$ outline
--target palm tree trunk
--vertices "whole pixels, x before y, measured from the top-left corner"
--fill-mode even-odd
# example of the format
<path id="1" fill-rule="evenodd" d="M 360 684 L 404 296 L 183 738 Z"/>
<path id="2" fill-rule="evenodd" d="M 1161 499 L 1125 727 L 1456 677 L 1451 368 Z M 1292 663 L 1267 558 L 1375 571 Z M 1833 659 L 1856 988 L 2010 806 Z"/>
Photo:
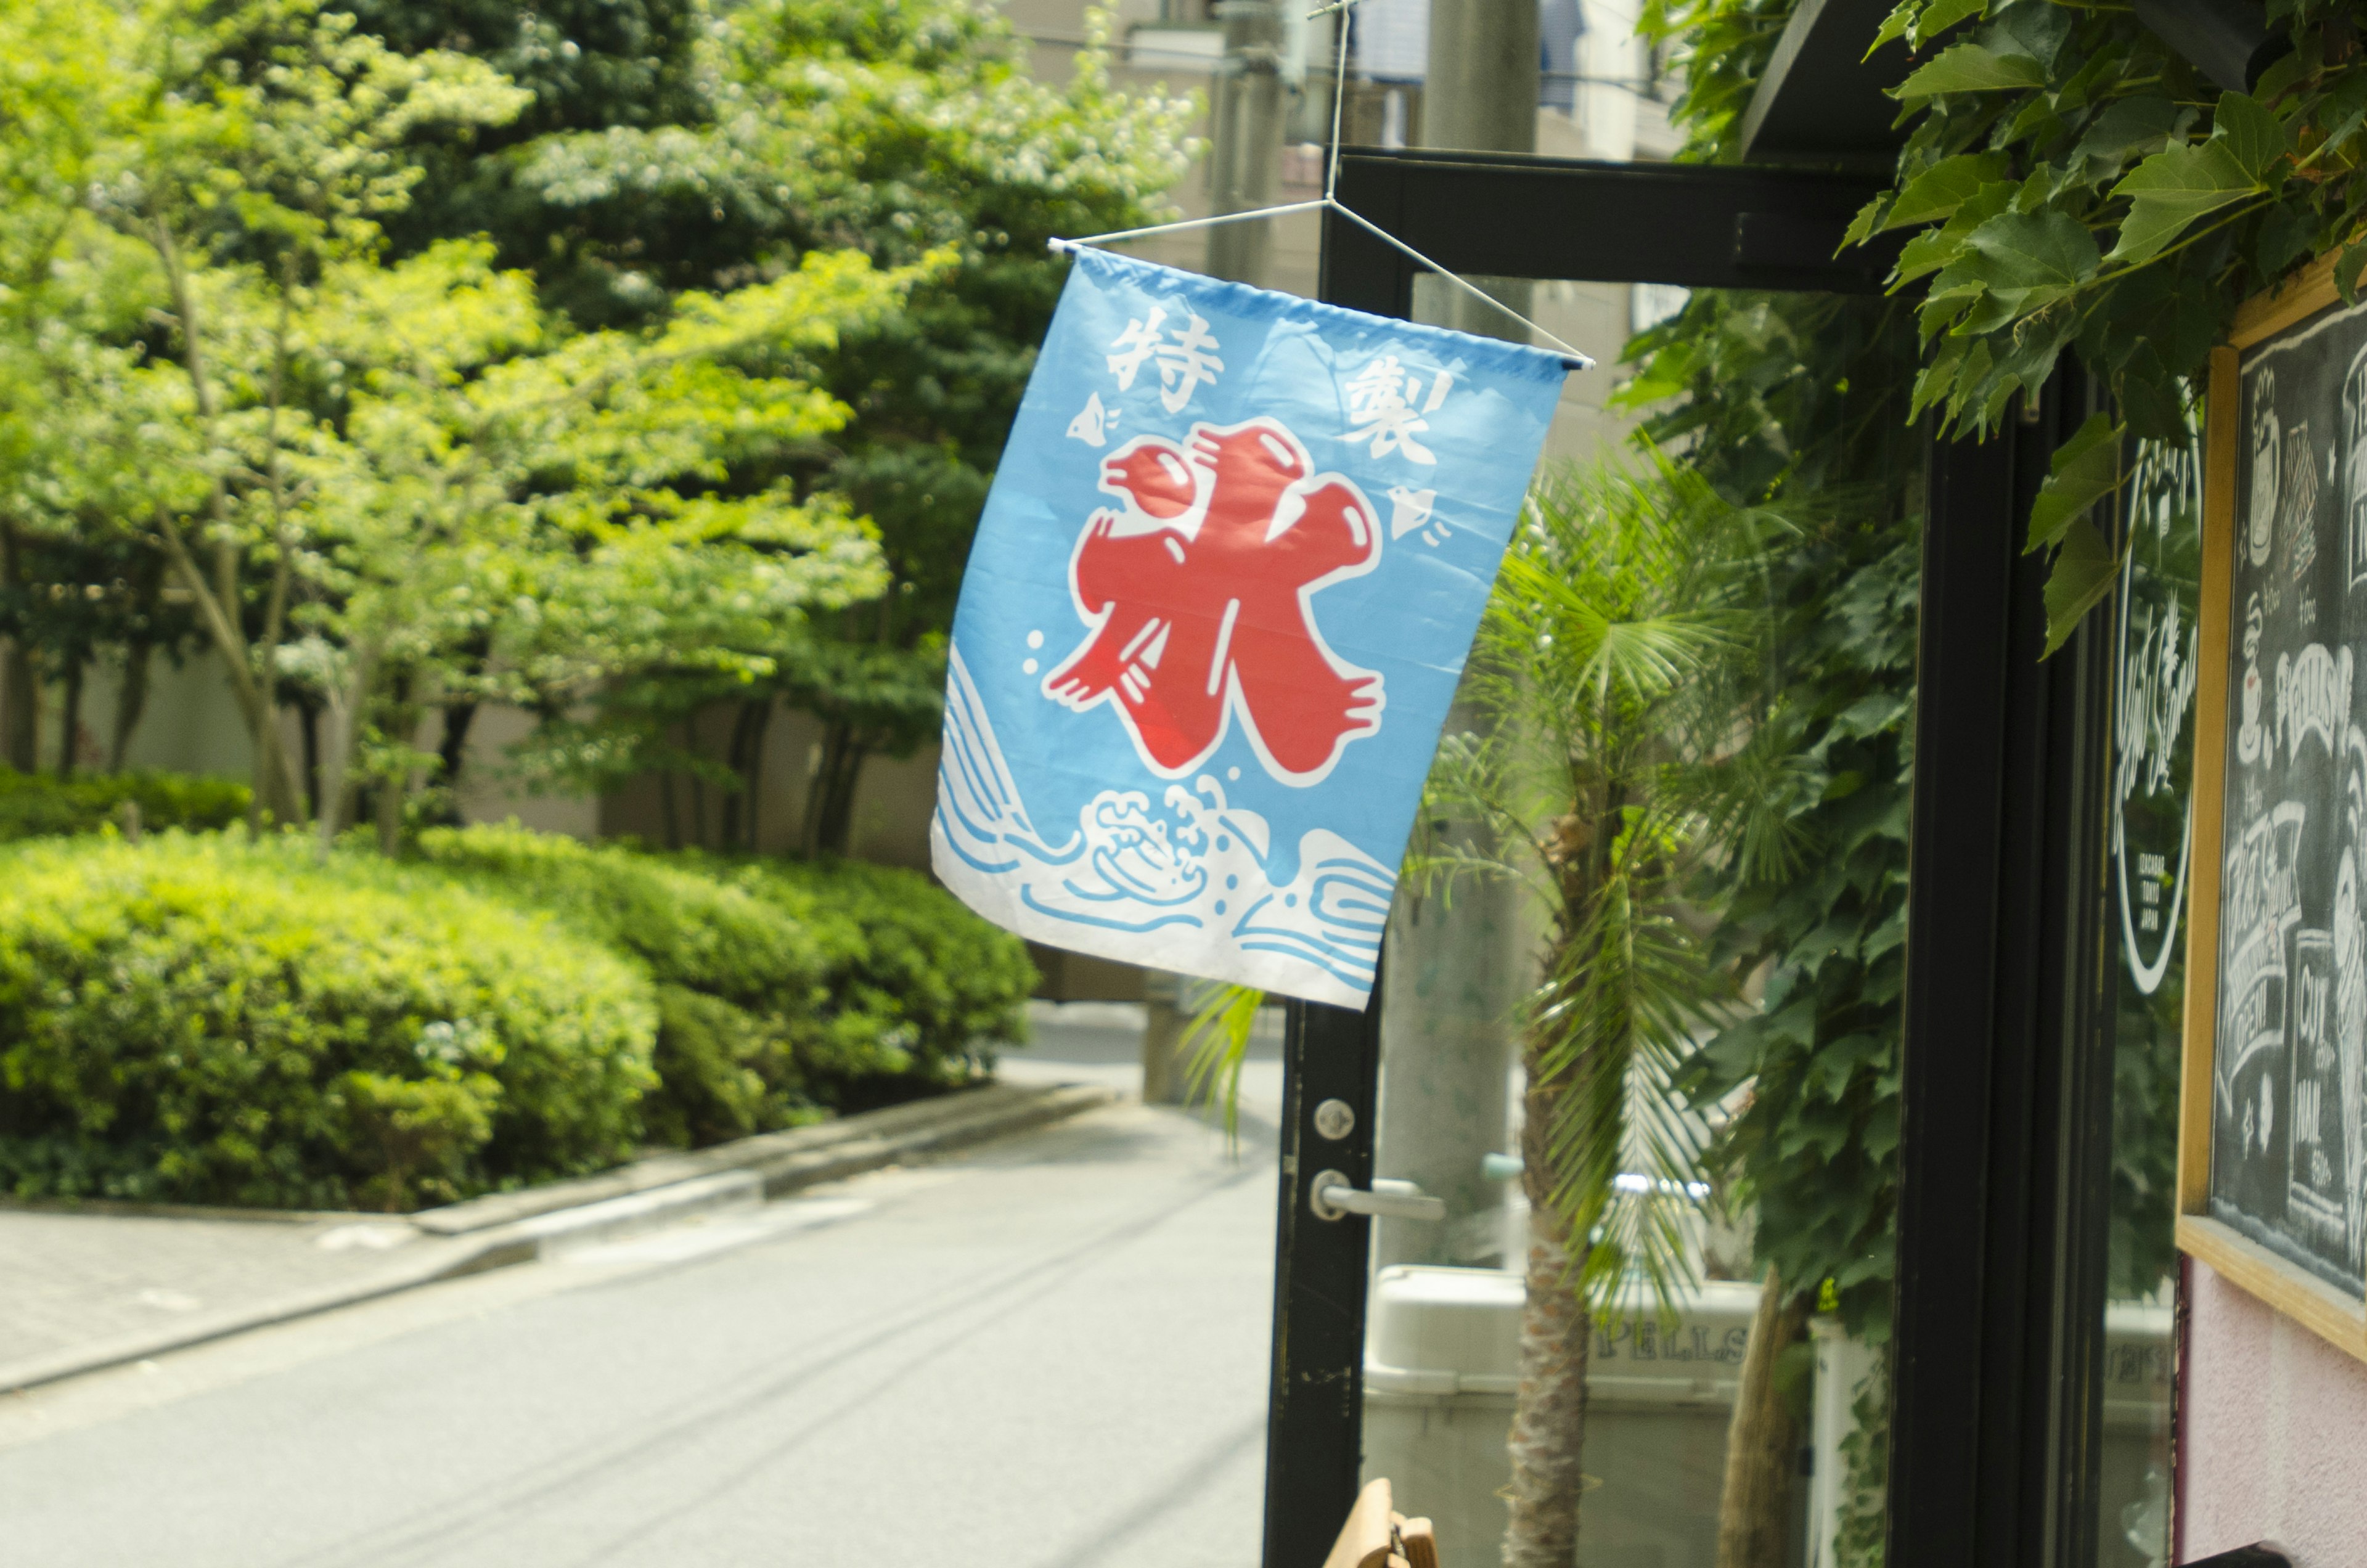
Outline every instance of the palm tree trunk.
<path id="1" fill-rule="evenodd" d="M 1804 1294 L 1790 1300 L 1778 1272 L 1770 1267 L 1750 1334 L 1728 1435 L 1726 1472 L 1721 1498 L 1716 1568 L 1785 1568 L 1798 1434 L 1774 1378 L 1780 1357 L 1802 1337 L 1809 1301 Z"/>
<path id="2" fill-rule="evenodd" d="M 1502 1551 L 1504 1568 L 1570 1568 L 1575 1562 L 1583 1483 L 1582 1459 L 1591 1321 L 1579 1292 L 1577 1265 L 1554 1194 L 1549 1134 L 1561 1086 L 1543 1080 L 1535 1051 L 1532 1047 L 1523 1135 L 1523 1185 L 1530 1208 L 1525 1302 L 1521 1330 L 1519 1382 L 1508 1446 L 1511 1461 L 1510 1512 Z"/>

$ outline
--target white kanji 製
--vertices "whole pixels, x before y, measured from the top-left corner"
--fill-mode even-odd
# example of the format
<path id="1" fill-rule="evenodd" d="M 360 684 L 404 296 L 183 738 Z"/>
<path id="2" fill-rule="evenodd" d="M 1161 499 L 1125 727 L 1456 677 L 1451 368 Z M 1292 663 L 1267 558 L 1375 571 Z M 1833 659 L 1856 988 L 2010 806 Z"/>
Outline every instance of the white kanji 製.
<path id="1" fill-rule="evenodd" d="M 1204 319 L 1185 308 L 1185 325 L 1163 338 L 1161 330 L 1168 316 L 1163 307 L 1151 306 L 1145 316 L 1129 320 L 1126 328 L 1110 342 L 1105 361 L 1120 389 L 1128 391 L 1144 362 L 1154 363 L 1161 378 L 1161 402 L 1170 413 L 1182 412 L 1199 385 L 1213 382 L 1225 367 L 1217 354 L 1221 347 Z"/>
<path id="2" fill-rule="evenodd" d="M 1352 429 L 1342 439 L 1353 443 L 1371 442 L 1371 457 L 1377 458 L 1400 451 L 1413 462 L 1435 465 L 1436 456 L 1414 437 L 1430 427 L 1424 415 L 1439 411 L 1455 378 L 1452 372 L 1441 369 L 1429 378 L 1426 390 L 1422 374 L 1407 369 L 1396 355 L 1382 355 L 1369 363 L 1345 384 Z"/>

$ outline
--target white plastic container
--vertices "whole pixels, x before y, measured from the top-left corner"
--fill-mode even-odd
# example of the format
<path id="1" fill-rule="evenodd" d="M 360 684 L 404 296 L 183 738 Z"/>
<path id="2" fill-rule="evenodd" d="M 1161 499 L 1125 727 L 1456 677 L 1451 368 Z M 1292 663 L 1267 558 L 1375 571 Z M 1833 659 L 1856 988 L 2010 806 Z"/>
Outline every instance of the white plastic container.
<path id="1" fill-rule="evenodd" d="M 1453 1565 L 1493 1562 L 1505 1526 L 1506 1445 L 1517 1382 L 1519 1324 L 1526 1289 L 1522 1274 L 1490 1269 L 1399 1265 L 1383 1270 L 1375 1280 L 1365 1367 L 1365 1474 L 1390 1476 L 1405 1510 L 1429 1515 L 1438 1526 L 1443 1556 Z M 1711 1281 L 1670 1325 L 1654 1316 L 1599 1325 L 1591 1348 L 1583 1467 L 1591 1481 L 1580 1526 L 1580 1568 L 1712 1568 L 1728 1421 L 1758 1290 L 1748 1284 Z"/>

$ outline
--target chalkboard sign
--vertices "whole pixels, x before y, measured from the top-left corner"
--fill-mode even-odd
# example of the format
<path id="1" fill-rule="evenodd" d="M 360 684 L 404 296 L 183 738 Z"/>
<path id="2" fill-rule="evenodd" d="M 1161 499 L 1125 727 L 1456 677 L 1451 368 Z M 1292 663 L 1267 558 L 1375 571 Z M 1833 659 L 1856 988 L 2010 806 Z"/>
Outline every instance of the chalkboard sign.
<path id="1" fill-rule="evenodd" d="M 2246 306 L 2231 344 L 2214 354 L 2205 435 L 2203 560 L 2196 661 L 2194 838 L 2180 1179 L 2180 1245 L 2352 1352 L 2367 1356 L 2367 304 L 2342 306 L 2325 263 L 2282 291 Z"/>

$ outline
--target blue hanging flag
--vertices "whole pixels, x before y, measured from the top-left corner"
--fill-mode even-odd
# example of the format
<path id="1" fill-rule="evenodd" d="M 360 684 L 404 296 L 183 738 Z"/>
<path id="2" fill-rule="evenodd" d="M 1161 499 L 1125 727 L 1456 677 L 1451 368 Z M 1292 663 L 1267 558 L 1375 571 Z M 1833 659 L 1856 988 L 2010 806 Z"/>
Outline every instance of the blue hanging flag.
<path id="1" fill-rule="evenodd" d="M 1444 717 L 1557 403 L 1567 362 L 1534 348 L 1379 318 L 1086 249 L 1079 252 L 993 484 L 967 569 L 953 633 L 933 855 L 938 876 L 973 908 L 1018 934 L 1062 948 L 1361 1009 L 1369 996 L 1401 857 Z"/>

